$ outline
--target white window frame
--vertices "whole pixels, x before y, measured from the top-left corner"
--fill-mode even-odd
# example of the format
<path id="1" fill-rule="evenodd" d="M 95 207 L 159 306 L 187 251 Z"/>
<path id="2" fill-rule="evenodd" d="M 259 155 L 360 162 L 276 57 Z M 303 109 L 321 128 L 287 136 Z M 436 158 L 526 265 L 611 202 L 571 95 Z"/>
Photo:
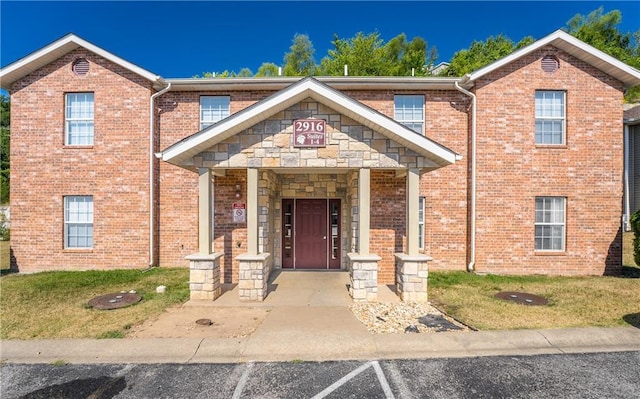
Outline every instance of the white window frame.
<path id="1" fill-rule="evenodd" d="M 92 146 L 94 143 L 94 117 L 95 97 L 93 92 L 80 92 L 76 93 L 65 93 L 65 133 L 64 144 L 67 146 Z"/>
<path id="2" fill-rule="evenodd" d="M 418 248 L 423 250 L 425 246 L 425 211 L 426 197 L 420 195 L 418 206 L 418 234 L 419 244 Z"/>
<path id="3" fill-rule="evenodd" d="M 565 145 L 566 141 L 566 92 L 561 90 L 535 90 L 535 145 L 549 145 L 554 146 L 561 145 Z M 559 124 L 561 131 L 560 142 L 553 142 L 555 136 L 553 126 Z M 541 125 L 551 125 L 551 132 L 539 130 Z M 555 102 L 557 98 L 561 99 L 560 110 L 556 109 Z M 549 137 L 551 140 L 547 141 Z"/>
<path id="4" fill-rule="evenodd" d="M 401 123 L 420 134 L 425 134 L 425 95 L 394 95 L 394 118 L 397 122 Z M 405 113 L 410 113 L 412 117 L 405 117 Z M 420 109 L 417 113 L 418 108 L 414 106 L 420 103 Z M 418 124 L 420 125 L 419 129 L 415 128 Z"/>
<path id="5" fill-rule="evenodd" d="M 534 222 L 535 226 L 534 235 L 534 247 L 536 252 L 561 252 L 565 251 L 566 243 L 566 207 L 567 201 L 565 197 L 542 196 L 535 197 L 535 215 Z M 559 245 L 555 245 L 554 241 L 560 238 Z M 550 245 L 546 244 L 545 240 L 549 240 Z"/>
<path id="6" fill-rule="evenodd" d="M 92 249 L 94 244 L 94 217 L 93 196 L 83 196 L 74 195 L 70 196 L 64 196 L 64 249 Z"/>
<path id="7" fill-rule="evenodd" d="M 230 96 L 204 96 L 200 96 L 200 110 L 199 114 L 200 122 L 200 130 L 205 128 L 229 116 L 230 114 Z M 211 100 L 211 104 L 207 104 L 205 103 Z"/>

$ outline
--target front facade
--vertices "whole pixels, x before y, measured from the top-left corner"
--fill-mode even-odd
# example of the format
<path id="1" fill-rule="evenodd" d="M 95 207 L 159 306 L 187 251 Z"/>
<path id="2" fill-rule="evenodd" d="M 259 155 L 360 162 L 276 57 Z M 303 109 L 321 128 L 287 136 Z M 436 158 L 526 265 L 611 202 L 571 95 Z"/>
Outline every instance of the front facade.
<path id="1" fill-rule="evenodd" d="M 624 156 L 622 101 L 625 88 L 640 84 L 639 72 L 560 31 L 463 78 L 350 77 L 215 79 L 163 79 L 71 34 L 1 70 L 2 86 L 11 92 L 11 159 L 12 265 L 18 270 L 141 268 L 150 265 L 191 267 L 192 298 L 216 298 L 220 283 L 239 283 L 242 298 L 261 301 L 266 294 L 266 282 L 272 269 L 349 270 L 354 300 L 375 300 L 377 284 L 395 284 L 404 300 L 425 300 L 427 270 L 472 270 L 484 273 L 587 275 L 613 274 L 621 269 Z"/>

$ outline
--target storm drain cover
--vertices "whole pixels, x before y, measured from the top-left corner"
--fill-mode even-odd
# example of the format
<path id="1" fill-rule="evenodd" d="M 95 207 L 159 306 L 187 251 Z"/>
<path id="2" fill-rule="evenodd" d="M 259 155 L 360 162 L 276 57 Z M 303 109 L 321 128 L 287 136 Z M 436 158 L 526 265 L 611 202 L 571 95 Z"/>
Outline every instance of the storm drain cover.
<path id="1" fill-rule="evenodd" d="M 535 295 L 527 293 L 517 292 L 500 292 L 495 295 L 496 298 L 508 301 L 512 301 L 517 303 L 526 305 L 543 306 L 548 304 L 547 299 L 540 296 Z"/>
<path id="2" fill-rule="evenodd" d="M 138 302 L 142 299 L 141 296 L 133 291 L 129 292 L 123 291 L 122 292 L 109 294 L 98 296 L 90 300 L 88 303 L 91 307 L 101 310 L 109 310 L 129 306 Z"/>

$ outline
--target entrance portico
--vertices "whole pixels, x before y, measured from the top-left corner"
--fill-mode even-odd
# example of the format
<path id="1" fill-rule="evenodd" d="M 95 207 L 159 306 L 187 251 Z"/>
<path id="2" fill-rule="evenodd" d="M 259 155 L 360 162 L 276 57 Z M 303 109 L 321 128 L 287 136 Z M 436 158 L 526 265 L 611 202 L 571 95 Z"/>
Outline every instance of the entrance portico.
<path id="1" fill-rule="evenodd" d="M 163 160 L 199 173 L 199 254 L 190 256 L 192 299 L 215 299 L 219 294 L 220 275 L 228 282 L 238 282 L 240 299 L 262 301 L 267 294 L 267 281 L 273 268 L 341 269 L 350 271 L 350 294 L 355 301 L 376 301 L 378 283 L 396 283 L 397 291 L 403 300 L 413 301 L 426 300 L 427 261 L 431 258 L 419 252 L 418 209 L 420 190 L 420 175 L 455 162 L 456 154 L 421 135 L 312 78 L 307 78 L 171 146 L 162 153 Z M 300 121 L 323 121 L 322 144 L 300 142 L 293 126 Z"/>

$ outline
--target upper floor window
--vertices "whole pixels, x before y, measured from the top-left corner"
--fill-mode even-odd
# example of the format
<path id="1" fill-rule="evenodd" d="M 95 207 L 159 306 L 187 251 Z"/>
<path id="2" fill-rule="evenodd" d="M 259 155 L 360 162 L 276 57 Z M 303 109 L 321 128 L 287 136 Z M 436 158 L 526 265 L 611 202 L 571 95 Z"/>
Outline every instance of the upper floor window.
<path id="1" fill-rule="evenodd" d="M 94 93 L 68 93 L 65 97 L 65 145 L 74 146 L 89 146 L 94 144 Z"/>
<path id="2" fill-rule="evenodd" d="M 565 247 L 565 197 L 535 197 L 535 250 L 540 251 L 564 251 Z"/>
<path id="3" fill-rule="evenodd" d="M 230 96 L 200 96 L 200 128 L 201 130 L 229 116 L 230 112 Z"/>
<path id="4" fill-rule="evenodd" d="M 64 248 L 93 248 L 93 196 L 64 196 Z"/>
<path id="5" fill-rule="evenodd" d="M 424 95 L 396 95 L 394 98 L 394 115 L 395 120 L 403 124 L 409 128 L 421 134 L 424 134 Z"/>
<path id="6" fill-rule="evenodd" d="M 535 94 L 535 140 L 536 144 L 540 144 L 561 145 L 565 143 L 565 117 L 566 113 L 565 106 L 565 91 L 548 91 L 538 90 Z"/>

